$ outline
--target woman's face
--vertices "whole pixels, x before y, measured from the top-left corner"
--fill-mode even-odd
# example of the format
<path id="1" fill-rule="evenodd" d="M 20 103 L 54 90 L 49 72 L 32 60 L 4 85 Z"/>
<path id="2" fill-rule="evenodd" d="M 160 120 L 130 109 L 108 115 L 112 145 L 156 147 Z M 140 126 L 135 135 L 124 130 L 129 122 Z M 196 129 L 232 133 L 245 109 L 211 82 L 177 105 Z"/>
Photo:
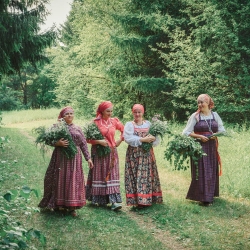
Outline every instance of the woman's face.
<path id="1" fill-rule="evenodd" d="M 139 109 L 135 109 L 133 112 L 134 119 L 135 121 L 139 121 L 142 120 L 143 116 L 143 114 L 141 110 Z"/>
<path id="2" fill-rule="evenodd" d="M 198 97 L 197 103 L 198 107 L 201 112 L 204 111 L 208 111 L 209 109 L 209 105 L 205 100 L 205 98 L 200 97 L 199 99 Z"/>
<path id="3" fill-rule="evenodd" d="M 74 117 L 74 113 L 72 112 L 68 112 L 66 113 L 65 113 L 64 117 L 63 117 L 65 121 L 67 124 L 71 124 L 73 121 Z"/>
<path id="4" fill-rule="evenodd" d="M 103 111 L 102 116 L 104 119 L 107 119 L 111 117 L 113 112 L 113 107 L 112 107 L 110 108 L 109 108 Z"/>

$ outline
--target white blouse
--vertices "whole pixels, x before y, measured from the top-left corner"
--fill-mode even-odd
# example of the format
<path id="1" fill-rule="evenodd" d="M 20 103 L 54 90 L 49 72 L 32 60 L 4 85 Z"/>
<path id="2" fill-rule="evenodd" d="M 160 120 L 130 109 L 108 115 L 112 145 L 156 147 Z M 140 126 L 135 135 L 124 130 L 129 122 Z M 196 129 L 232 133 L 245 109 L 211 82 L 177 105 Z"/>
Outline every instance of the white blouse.
<path id="1" fill-rule="evenodd" d="M 134 127 L 137 128 L 142 129 L 149 128 L 151 124 L 149 121 L 145 120 L 142 125 L 139 125 L 139 126 L 131 122 L 131 121 L 126 123 L 124 129 L 124 134 L 123 134 L 125 142 L 129 144 L 129 145 L 133 147 L 137 147 L 141 145 L 142 143 L 140 140 L 141 137 L 135 134 L 134 133 Z M 156 135 L 156 139 L 153 143 L 153 147 L 157 146 L 160 142 L 160 138 L 157 136 Z"/>
<path id="2" fill-rule="evenodd" d="M 213 117 L 212 113 L 214 114 L 214 118 L 215 120 L 218 124 L 218 132 L 225 132 L 225 128 L 224 128 L 222 120 L 218 114 L 217 112 L 211 112 L 211 114 L 207 116 L 206 116 L 201 113 L 200 114 L 200 119 L 203 120 L 208 120 L 213 119 Z M 189 134 L 193 132 L 194 131 L 194 127 L 197 122 L 197 119 L 195 118 L 196 112 L 192 114 L 189 119 L 186 126 L 181 134 L 189 136 Z"/>

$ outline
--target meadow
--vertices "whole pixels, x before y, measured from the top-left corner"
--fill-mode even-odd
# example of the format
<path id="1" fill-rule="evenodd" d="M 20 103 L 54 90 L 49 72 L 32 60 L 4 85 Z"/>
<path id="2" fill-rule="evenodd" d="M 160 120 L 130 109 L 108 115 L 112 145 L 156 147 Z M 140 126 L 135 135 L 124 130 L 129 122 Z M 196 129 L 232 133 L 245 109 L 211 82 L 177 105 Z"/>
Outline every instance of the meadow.
<path id="1" fill-rule="evenodd" d="M 250 170 L 249 142 L 250 131 L 243 127 L 237 127 L 225 124 L 230 137 L 219 137 L 219 150 L 223 166 L 223 174 L 220 178 L 220 197 L 215 199 L 213 206 L 203 207 L 194 202 L 185 199 L 190 182 L 190 171 L 174 171 L 169 162 L 164 159 L 164 152 L 169 139 L 165 137 L 162 144 L 155 149 L 156 159 L 162 187 L 164 203 L 155 205 L 139 211 L 125 205 L 124 184 L 124 161 L 127 145 L 123 142 L 118 149 L 120 163 L 121 189 L 124 207 L 118 212 L 114 212 L 107 208 L 93 207 L 89 203 L 79 211 L 79 216 L 75 218 L 58 213 L 41 213 L 37 207 L 43 192 L 43 178 L 49 162 L 52 150 L 48 151 L 44 157 L 34 143 L 35 135 L 31 129 L 43 125 L 48 126 L 55 122 L 59 112 L 56 108 L 47 110 L 3 112 L 3 124 L 0 128 L 0 138 L 8 136 L 11 142 L 5 144 L 4 151 L 0 151 L 0 211 L 3 205 L 10 219 L 16 221 L 26 229 L 34 228 L 46 237 L 46 242 L 39 242 L 35 237 L 26 243 L 34 248 L 50 250 L 87 249 L 95 250 L 102 249 L 144 249 L 148 250 L 155 249 L 210 249 L 241 250 L 250 249 Z M 36 190 L 36 196 L 33 192 L 28 199 L 7 202 L 1 197 L 10 190 L 20 190 L 24 186 Z M 170 123 L 171 130 L 177 133 L 182 131 L 184 124 Z M 82 126 L 88 121 L 75 116 L 75 123 Z M 86 181 L 88 171 L 86 162 L 83 166 Z"/>

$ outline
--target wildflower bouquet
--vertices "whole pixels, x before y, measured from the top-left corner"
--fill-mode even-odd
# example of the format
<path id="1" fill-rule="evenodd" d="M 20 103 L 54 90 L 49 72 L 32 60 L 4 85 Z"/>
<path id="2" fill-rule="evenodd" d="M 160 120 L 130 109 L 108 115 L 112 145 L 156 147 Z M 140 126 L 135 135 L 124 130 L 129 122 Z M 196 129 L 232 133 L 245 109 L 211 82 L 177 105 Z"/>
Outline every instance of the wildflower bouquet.
<path id="1" fill-rule="evenodd" d="M 103 140 L 104 138 L 96 124 L 94 122 L 90 122 L 92 123 L 87 124 L 83 129 L 84 134 L 87 140 Z M 96 145 L 97 149 L 97 155 L 101 157 L 106 155 L 110 153 L 111 151 L 110 147 L 103 146 L 99 144 Z"/>
<path id="2" fill-rule="evenodd" d="M 197 165 L 198 161 L 202 156 L 206 156 L 206 155 L 202 149 L 202 147 L 200 143 L 195 139 L 189 136 L 183 135 L 173 135 L 173 139 L 169 141 L 166 149 L 164 153 L 165 153 L 165 158 L 170 161 L 171 165 L 173 162 L 176 170 L 182 170 L 180 169 L 186 170 L 189 166 L 189 159 L 191 158 L 195 163 Z M 198 168 L 197 166 L 196 172 L 196 177 L 198 177 Z"/>
<path id="3" fill-rule="evenodd" d="M 67 126 L 66 122 L 62 119 L 60 121 L 49 128 L 45 128 L 44 126 L 40 126 L 40 127 L 34 129 L 35 133 L 39 134 L 38 135 L 35 141 L 36 145 L 40 145 L 41 146 L 41 150 L 44 154 L 47 148 L 47 145 L 53 146 L 56 142 L 62 138 L 63 138 L 69 142 L 68 147 L 59 147 L 62 152 L 68 159 L 72 158 L 76 155 L 77 151 L 76 145 L 74 143 Z"/>
<path id="4" fill-rule="evenodd" d="M 167 125 L 167 122 L 166 122 L 159 120 L 160 115 L 155 115 L 152 119 L 150 128 L 149 129 L 149 134 L 153 135 L 154 136 L 160 136 L 162 140 L 164 136 L 164 135 L 169 132 Z M 150 143 L 144 142 L 143 141 L 141 146 L 144 151 L 147 152 L 152 148 L 153 142 Z"/>

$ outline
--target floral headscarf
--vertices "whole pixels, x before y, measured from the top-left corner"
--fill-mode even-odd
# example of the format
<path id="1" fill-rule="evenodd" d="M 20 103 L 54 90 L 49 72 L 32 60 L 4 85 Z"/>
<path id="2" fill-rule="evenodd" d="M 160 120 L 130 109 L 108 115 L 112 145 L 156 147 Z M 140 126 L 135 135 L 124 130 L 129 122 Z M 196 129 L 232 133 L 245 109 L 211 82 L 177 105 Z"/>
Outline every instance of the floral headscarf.
<path id="1" fill-rule="evenodd" d="M 69 113 L 74 113 L 74 111 L 72 107 L 68 106 L 64 107 L 60 112 L 58 118 L 58 120 L 64 117 L 66 113 L 71 112 Z"/>

